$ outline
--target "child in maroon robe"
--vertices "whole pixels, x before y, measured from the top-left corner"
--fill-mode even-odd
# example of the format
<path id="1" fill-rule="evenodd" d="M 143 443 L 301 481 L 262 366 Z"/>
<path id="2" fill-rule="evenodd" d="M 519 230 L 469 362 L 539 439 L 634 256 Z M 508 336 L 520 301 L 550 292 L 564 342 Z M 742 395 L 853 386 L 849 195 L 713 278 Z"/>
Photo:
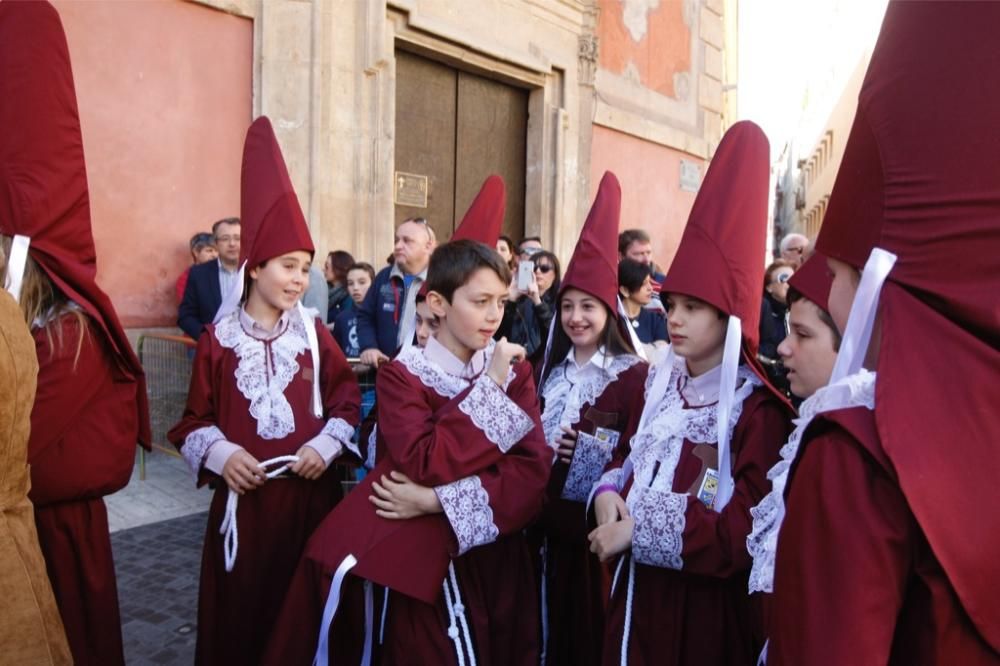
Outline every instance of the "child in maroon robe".
<path id="1" fill-rule="evenodd" d="M 996 157 L 1000 149 L 1000 73 L 996 38 L 1000 7 L 997 3 L 890 2 L 859 97 L 858 108 L 817 243 L 833 274 L 829 311 L 844 337 L 834 374 L 863 387 L 868 399 L 817 415 L 804 434 L 786 486 L 787 513 L 781 529 L 775 564 L 773 621 L 767 664 L 1000 665 L 1000 519 L 995 490 L 1000 473 L 1000 300 L 1000 177 Z"/>
<path id="2" fill-rule="evenodd" d="M 743 121 L 731 127 L 720 144 L 696 200 L 677 253 L 663 285 L 672 344 L 668 353 L 649 370 L 644 413 L 627 457 L 619 452 L 594 489 L 597 527 L 590 535 L 593 550 L 604 560 L 617 560 L 605 636 L 603 664 L 688 664 L 725 665 L 754 664 L 762 642 L 746 589 L 750 560 L 745 544 L 751 521 L 749 510 L 769 490 L 765 473 L 778 460 L 778 449 L 786 439 L 790 408 L 769 384 L 755 360 L 760 298 L 754 287 L 762 281 L 768 186 L 768 142 L 754 124 Z"/>
<path id="3" fill-rule="evenodd" d="M 127 485 L 132 472 L 137 441 L 148 445 L 150 438 L 144 375 L 108 297 L 96 283 L 96 255 L 91 227 L 86 168 L 69 53 L 58 13 L 46 2 L 18 3 L 4 2 L 0 4 L 0 126 L 8 129 L 0 133 L 0 233 L 8 250 L 8 281 L 34 337 L 39 367 L 37 392 L 32 410 L 28 457 L 38 537 L 75 664 L 110 666 L 124 662 L 116 584 L 104 497 Z"/>
<path id="4" fill-rule="evenodd" d="M 360 393 L 352 371 L 326 327 L 297 303 L 308 285 L 308 271 L 314 249 L 269 121 L 262 116 L 248 130 L 244 153 L 241 212 L 243 265 L 249 267 L 245 302 L 236 311 L 221 312 L 200 338 L 185 413 L 169 435 L 191 467 L 199 484 L 212 483 L 216 489 L 208 517 L 199 596 L 197 663 L 258 663 L 289 583 L 308 536 L 342 496 L 339 480 L 330 463 L 348 448 L 359 416 Z M 285 475 L 272 477 L 274 465 L 261 465 L 274 457 L 285 463 Z M 220 524 L 230 528 L 221 537 Z"/>
<path id="5" fill-rule="evenodd" d="M 312 538 L 268 652 L 268 663 L 307 664 L 315 653 L 302 651 L 299 635 L 319 630 L 321 637 L 315 656 L 318 664 L 374 659 L 375 663 L 454 664 L 535 664 L 539 663 L 537 590 L 532 561 L 521 530 L 540 510 L 553 454 L 544 442 L 531 371 L 522 347 L 491 338 L 500 322 L 510 278 L 509 268 L 491 247 L 463 239 L 439 247 L 430 260 L 427 301 L 440 326 L 425 348 L 410 347 L 380 369 L 377 384 L 379 410 L 378 445 L 380 463 L 328 518 Z M 344 596 L 350 598 L 351 579 L 387 586 L 387 603 L 376 614 L 369 600 L 367 618 L 336 610 L 345 571 L 351 570 Z"/>
<path id="6" fill-rule="evenodd" d="M 616 241 L 619 227 L 620 188 L 614 175 L 608 172 L 603 180 L 559 290 L 559 322 L 554 328 L 540 384 L 543 429 L 556 458 L 548 490 L 549 500 L 540 520 L 542 543 L 542 634 L 547 665 L 583 665 L 600 663 L 608 582 L 606 569 L 589 549 L 585 502 L 593 485 L 602 472 L 619 442 L 629 442 L 637 427 L 643 404 L 641 397 L 649 366 L 637 356 L 626 327 L 618 314 Z"/>

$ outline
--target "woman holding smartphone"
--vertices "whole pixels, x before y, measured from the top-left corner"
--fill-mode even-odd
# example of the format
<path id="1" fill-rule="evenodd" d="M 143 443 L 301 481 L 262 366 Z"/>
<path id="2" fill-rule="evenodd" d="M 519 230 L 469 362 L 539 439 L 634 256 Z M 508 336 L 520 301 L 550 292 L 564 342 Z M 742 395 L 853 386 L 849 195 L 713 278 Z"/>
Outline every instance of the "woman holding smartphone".
<path id="1" fill-rule="evenodd" d="M 503 322 L 494 337 L 498 339 L 504 336 L 511 342 L 524 346 L 529 357 L 542 347 L 547 337 L 555 308 L 554 303 L 555 297 L 559 290 L 561 272 L 559 260 L 552 252 L 542 250 L 533 254 L 530 260 L 520 262 L 518 273 L 513 279 L 510 287 L 508 304 L 505 310 Z M 526 265 L 532 267 L 530 278 L 522 277 L 521 271 L 527 272 Z"/>

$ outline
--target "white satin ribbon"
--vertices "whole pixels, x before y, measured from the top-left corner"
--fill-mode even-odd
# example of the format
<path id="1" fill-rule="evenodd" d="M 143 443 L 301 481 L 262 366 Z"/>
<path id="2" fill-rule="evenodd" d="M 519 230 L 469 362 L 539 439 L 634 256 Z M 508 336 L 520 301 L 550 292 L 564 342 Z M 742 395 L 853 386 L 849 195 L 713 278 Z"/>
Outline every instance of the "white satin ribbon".
<path id="1" fill-rule="evenodd" d="M 19 301 L 30 243 L 30 238 L 22 235 L 13 235 L 10 252 L 7 261 L 5 287 L 15 301 Z"/>

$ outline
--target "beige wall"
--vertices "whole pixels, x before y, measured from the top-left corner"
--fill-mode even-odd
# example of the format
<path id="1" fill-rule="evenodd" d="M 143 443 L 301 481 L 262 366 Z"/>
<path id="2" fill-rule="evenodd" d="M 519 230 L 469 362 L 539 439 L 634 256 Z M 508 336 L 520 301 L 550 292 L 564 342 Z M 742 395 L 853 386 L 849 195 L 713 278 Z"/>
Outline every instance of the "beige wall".
<path id="1" fill-rule="evenodd" d="M 94 2 L 56 1 L 67 37 L 74 72 L 87 164 L 100 285 L 108 292 L 126 327 L 168 324 L 176 320 L 175 278 L 189 263 L 188 240 L 195 231 L 207 230 L 217 218 L 239 214 L 239 179 L 243 137 L 251 119 L 252 23 L 196 4 L 177 2 Z"/>

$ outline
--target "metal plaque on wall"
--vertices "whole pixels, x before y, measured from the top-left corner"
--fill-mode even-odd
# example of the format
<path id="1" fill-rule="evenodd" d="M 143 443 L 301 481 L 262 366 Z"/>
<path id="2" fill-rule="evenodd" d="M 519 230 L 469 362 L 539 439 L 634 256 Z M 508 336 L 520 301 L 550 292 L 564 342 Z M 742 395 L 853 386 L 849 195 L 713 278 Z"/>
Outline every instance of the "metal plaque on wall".
<path id="1" fill-rule="evenodd" d="M 428 192 L 428 176 L 396 171 L 394 181 L 394 203 L 398 205 L 423 208 L 427 208 Z"/>
<path id="2" fill-rule="evenodd" d="M 682 191 L 697 192 L 700 186 L 701 178 L 701 172 L 699 164 L 682 159 L 680 161 L 680 181 L 679 186 Z"/>

